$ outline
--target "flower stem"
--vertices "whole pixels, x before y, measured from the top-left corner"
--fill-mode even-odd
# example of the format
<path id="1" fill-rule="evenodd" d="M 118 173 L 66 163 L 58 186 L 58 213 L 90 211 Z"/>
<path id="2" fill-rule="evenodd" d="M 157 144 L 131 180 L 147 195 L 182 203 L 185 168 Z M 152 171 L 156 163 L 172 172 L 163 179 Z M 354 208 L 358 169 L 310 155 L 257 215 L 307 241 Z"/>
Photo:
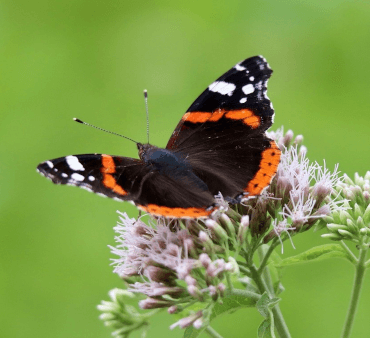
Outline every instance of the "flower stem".
<path id="1" fill-rule="evenodd" d="M 361 248 L 359 254 L 358 263 L 357 261 L 355 276 L 349 308 L 347 313 L 347 317 L 345 323 L 342 334 L 342 338 L 346 338 L 350 337 L 350 333 L 353 325 L 355 315 L 357 308 L 364 275 L 366 269 L 365 264 L 366 257 L 368 249 Z"/>
<path id="2" fill-rule="evenodd" d="M 235 289 L 235 288 L 232 290 L 228 290 L 227 293 L 232 295 L 239 296 L 252 299 L 253 300 L 257 301 L 262 297 L 258 294 L 250 291 L 239 289 Z"/>
<path id="3" fill-rule="evenodd" d="M 277 238 L 275 238 L 270 245 L 268 250 L 264 253 L 263 259 L 259 267 L 258 272 L 261 273 L 267 264 L 269 258 L 275 248 L 279 243 Z"/>
<path id="4" fill-rule="evenodd" d="M 261 269 L 261 265 L 257 270 L 259 274 L 260 273 L 271 293 L 271 296 L 274 298 L 275 294 L 272 281 L 270 272 L 268 267 L 266 265 L 265 267 Z M 266 259 L 272 252 L 272 250 L 270 251 L 272 245 L 273 245 L 272 243 L 270 247 L 267 251 L 263 246 L 258 248 L 258 255 L 261 262 L 267 262 L 268 258 Z"/>
<path id="5" fill-rule="evenodd" d="M 340 244 L 347 252 L 351 258 L 351 260 L 355 265 L 358 261 L 358 260 L 356 256 L 355 255 L 345 243 L 342 239 L 340 242 Z"/>
<path id="6" fill-rule="evenodd" d="M 277 331 L 280 338 L 291 338 L 291 337 L 290 333 L 280 309 L 279 304 L 276 304 L 272 309 L 274 320 L 275 327 Z M 249 267 L 252 275 L 253 279 L 261 293 L 262 295 L 265 291 L 269 296 L 271 299 L 273 296 L 270 290 L 261 276 L 259 272 L 254 265 Z"/>
<path id="7" fill-rule="evenodd" d="M 215 338 L 224 338 L 221 335 L 210 326 L 207 326 L 205 329 L 205 331 L 210 337 Z"/>

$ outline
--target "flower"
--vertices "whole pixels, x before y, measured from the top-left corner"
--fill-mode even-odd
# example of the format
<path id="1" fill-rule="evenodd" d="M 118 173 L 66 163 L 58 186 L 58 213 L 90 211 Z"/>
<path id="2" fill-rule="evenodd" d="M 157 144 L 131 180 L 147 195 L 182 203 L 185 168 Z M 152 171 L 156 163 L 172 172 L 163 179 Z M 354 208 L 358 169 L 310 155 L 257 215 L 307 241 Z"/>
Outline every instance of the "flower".
<path id="1" fill-rule="evenodd" d="M 341 200 L 343 203 L 343 207 L 335 209 L 332 213 L 325 218 L 326 227 L 329 233 L 321 235 L 322 237 L 338 241 L 339 240 L 349 240 L 357 244 L 368 246 L 370 231 L 370 201 L 369 197 L 370 183 L 370 170 L 363 177 L 356 173 L 353 181 L 348 175 L 344 175 L 342 180 L 337 182 L 336 189 L 332 193 L 332 199 L 336 201 L 336 204 L 340 204 Z"/>

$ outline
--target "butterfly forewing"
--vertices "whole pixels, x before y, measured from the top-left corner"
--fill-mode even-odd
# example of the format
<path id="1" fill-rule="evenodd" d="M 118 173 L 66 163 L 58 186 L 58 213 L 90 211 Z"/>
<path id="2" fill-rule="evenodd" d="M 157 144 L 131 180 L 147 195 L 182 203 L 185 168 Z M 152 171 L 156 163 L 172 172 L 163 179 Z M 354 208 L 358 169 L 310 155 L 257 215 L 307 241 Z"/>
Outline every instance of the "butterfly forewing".
<path id="1" fill-rule="evenodd" d="M 138 192 L 140 188 L 141 178 L 149 171 L 142 161 L 131 158 L 101 154 L 85 154 L 83 155 L 73 155 L 59 158 L 41 163 L 37 168 L 40 173 L 57 184 L 64 184 L 77 186 L 96 193 L 99 193 L 105 196 L 122 200 L 132 200 Z"/>

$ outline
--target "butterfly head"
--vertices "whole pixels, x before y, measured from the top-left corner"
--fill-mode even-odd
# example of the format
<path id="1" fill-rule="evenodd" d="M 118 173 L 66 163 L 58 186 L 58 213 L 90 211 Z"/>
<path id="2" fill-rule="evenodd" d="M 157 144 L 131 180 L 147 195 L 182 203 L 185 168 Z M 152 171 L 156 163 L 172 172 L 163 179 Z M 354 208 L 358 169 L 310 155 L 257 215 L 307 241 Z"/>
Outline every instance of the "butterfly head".
<path id="1" fill-rule="evenodd" d="M 140 159 L 146 162 L 146 161 L 150 156 L 151 150 L 158 148 L 148 143 L 144 144 L 140 143 L 137 143 L 138 152 Z"/>

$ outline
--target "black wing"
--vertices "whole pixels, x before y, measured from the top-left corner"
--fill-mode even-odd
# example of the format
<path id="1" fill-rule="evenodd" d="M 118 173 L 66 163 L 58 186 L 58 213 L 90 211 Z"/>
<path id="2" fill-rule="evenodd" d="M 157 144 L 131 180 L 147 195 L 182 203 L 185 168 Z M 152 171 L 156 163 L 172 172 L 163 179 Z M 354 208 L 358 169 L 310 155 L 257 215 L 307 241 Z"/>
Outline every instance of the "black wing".
<path id="1" fill-rule="evenodd" d="M 141 209 L 157 216 L 192 218 L 204 217 L 210 215 L 214 209 L 214 199 L 211 193 L 199 186 L 199 179 L 191 172 L 187 173 L 181 172 L 177 175 L 168 175 L 153 169 L 153 167 L 140 160 L 130 158 L 100 154 L 87 154 L 83 155 L 73 155 L 43 162 L 36 168 L 40 173 L 57 184 L 73 185 L 101 195 L 119 200 L 132 200 Z"/>
<path id="2" fill-rule="evenodd" d="M 199 130 L 203 123 L 208 122 L 216 122 L 223 117 L 232 120 L 241 120 L 245 124 L 257 129 L 265 131 L 272 125 L 273 121 L 274 111 L 271 103 L 267 96 L 267 82 L 273 72 L 264 58 L 260 56 L 256 56 L 247 59 L 237 64 L 227 72 L 211 84 L 195 101 L 189 108 L 174 131 L 167 145 L 166 149 L 175 149 L 180 147 L 195 132 Z"/>
<path id="3" fill-rule="evenodd" d="M 124 157 L 99 154 L 85 154 L 83 155 L 73 155 L 46 161 L 38 165 L 37 170 L 46 177 L 52 180 L 53 183 L 77 186 L 90 191 L 112 198 L 120 200 L 133 200 L 139 192 L 142 179 L 150 171 L 141 160 Z"/>
<path id="4" fill-rule="evenodd" d="M 170 176 L 158 171 L 154 171 L 143 180 L 140 196 L 139 194 L 135 200 L 136 205 L 141 209 L 154 215 L 161 216 L 179 218 L 196 218 L 209 216 L 215 208 L 215 202 L 213 194 L 208 190 L 201 187 L 198 183 L 199 179 L 191 172 L 184 172 Z"/>
<path id="5" fill-rule="evenodd" d="M 265 136 L 265 131 L 272 125 L 274 112 L 271 103 L 266 95 L 267 83 L 272 71 L 263 57 L 257 56 L 240 62 L 209 86 L 190 107 L 178 125 L 168 143 L 167 148 L 184 154 L 191 165 L 195 174 L 203 180 L 214 195 L 221 191 L 223 196 L 232 200 L 236 198 L 241 194 L 251 196 L 260 194 L 264 188 L 268 186 L 276 172 L 280 157 L 280 152 L 275 142 Z"/>

